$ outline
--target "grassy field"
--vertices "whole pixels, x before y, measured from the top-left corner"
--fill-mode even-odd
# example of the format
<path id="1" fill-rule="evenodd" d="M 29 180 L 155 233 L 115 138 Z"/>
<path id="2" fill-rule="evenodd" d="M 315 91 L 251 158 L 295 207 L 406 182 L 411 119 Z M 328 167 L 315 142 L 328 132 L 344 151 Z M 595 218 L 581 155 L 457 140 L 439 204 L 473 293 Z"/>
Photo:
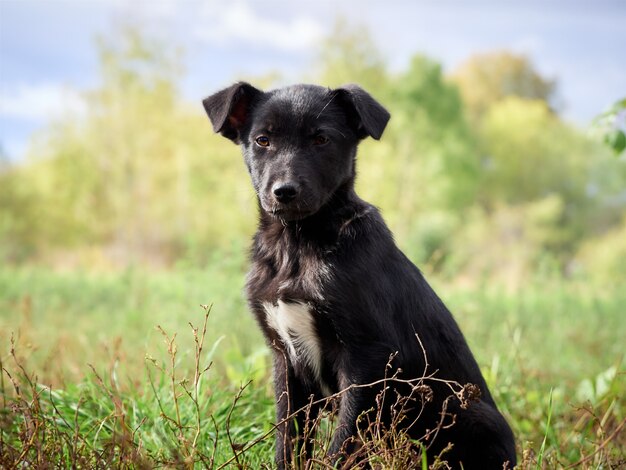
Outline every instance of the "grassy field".
<path id="1" fill-rule="evenodd" d="M 59 273 L 41 268 L 0 269 L 0 356 L 2 363 L 0 441 L 0 467 L 154 468 L 273 467 L 273 404 L 269 370 L 269 356 L 254 321 L 246 309 L 242 291 L 245 263 L 241 255 L 220 256 L 204 270 L 181 267 L 169 272 L 150 272 L 140 269 L 116 273 Z M 617 286 L 600 288 L 578 281 L 539 279 L 514 292 L 489 283 L 469 289 L 434 279 L 430 280 L 456 316 L 478 360 L 499 405 L 515 431 L 522 468 L 617 468 L 626 464 L 625 399 L 626 290 Z"/>

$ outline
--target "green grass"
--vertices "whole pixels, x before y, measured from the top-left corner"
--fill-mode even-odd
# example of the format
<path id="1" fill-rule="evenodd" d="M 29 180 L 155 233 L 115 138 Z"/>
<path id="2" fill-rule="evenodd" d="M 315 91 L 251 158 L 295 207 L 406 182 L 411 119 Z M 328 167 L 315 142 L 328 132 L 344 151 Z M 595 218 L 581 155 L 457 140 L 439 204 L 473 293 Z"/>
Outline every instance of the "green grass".
<path id="1" fill-rule="evenodd" d="M 0 353 L 2 372 L 0 467 L 28 461 L 33 466 L 49 463 L 61 466 L 141 468 L 194 466 L 218 468 L 225 463 L 250 468 L 272 467 L 273 400 L 270 379 L 270 359 L 252 316 L 248 313 L 242 293 L 245 261 L 239 256 L 221 256 L 205 270 L 182 268 L 167 272 L 151 272 L 139 269 L 118 273 L 58 273 L 40 268 L 0 269 Z M 626 385 L 624 354 L 626 291 L 618 286 L 597 288 L 579 281 L 541 279 L 514 293 L 491 283 L 474 289 L 456 287 L 437 280 L 433 283 L 459 321 L 501 408 L 515 431 L 523 468 L 560 468 L 582 461 L 578 468 L 604 468 L 625 463 L 626 441 L 624 428 Z M 205 311 L 200 304 L 213 304 L 204 335 Z"/>
<path id="2" fill-rule="evenodd" d="M 72 382 L 85 376 L 86 364 L 107 366 L 109 361 L 120 358 L 121 374 L 135 376 L 143 371 L 145 354 L 150 353 L 158 359 L 165 358 L 157 325 L 168 331 L 183 332 L 190 322 L 199 323 L 204 314 L 201 304 L 215 304 L 206 341 L 211 344 L 221 340 L 219 367 L 221 373 L 227 372 L 236 375 L 246 370 L 245 360 L 265 352 L 262 337 L 247 309 L 243 293 L 245 260 L 239 255 L 218 257 L 207 270 L 181 269 L 175 272 L 151 272 L 134 269 L 119 273 L 69 272 L 59 273 L 38 268 L 13 270 L 0 268 L 0 343 L 5 351 L 12 334 L 18 339 L 19 351 L 38 367 L 38 376 L 47 383 L 58 384 L 66 379 Z"/>
<path id="3" fill-rule="evenodd" d="M 0 468 L 11 468 L 19 462 L 39 468 L 54 465 L 64 468 L 111 468 L 193 467 L 216 468 L 234 459 L 251 468 L 260 468 L 261 463 L 271 461 L 272 443 L 270 439 L 261 439 L 254 446 L 254 451 L 238 456 L 239 450 L 260 436 L 272 434 L 272 401 L 263 384 L 253 387 L 248 383 L 237 386 L 225 382 L 212 374 L 211 363 L 212 350 L 203 351 L 202 333 L 192 329 L 193 336 L 197 338 L 194 354 L 198 359 L 197 366 L 187 370 L 180 368 L 176 338 L 163 333 L 170 362 L 147 359 L 144 374 L 130 384 L 119 379 L 115 363 L 103 376 L 94 367 L 83 380 L 62 389 L 55 389 L 40 384 L 18 356 L 11 353 L 8 361 L 3 361 L 6 382 L 2 384 L 3 392 L 2 438 L 0 452 Z"/>

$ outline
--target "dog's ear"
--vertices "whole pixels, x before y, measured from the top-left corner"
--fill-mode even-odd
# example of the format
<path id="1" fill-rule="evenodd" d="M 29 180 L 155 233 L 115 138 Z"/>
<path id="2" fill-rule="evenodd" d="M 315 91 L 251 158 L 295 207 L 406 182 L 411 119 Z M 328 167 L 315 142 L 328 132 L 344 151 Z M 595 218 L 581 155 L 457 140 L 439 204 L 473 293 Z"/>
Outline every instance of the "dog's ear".
<path id="1" fill-rule="evenodd" d="M 229 87 L 218 92 L 208 97 L 203 100 L 203 106 L 211 121 L 214 131 L 220 133 L 225 137 L 237 143 L 240 143 L 240 132 L 242 128 L 246 123 L 255 100 L 263 93 L 249 84 L 244 82 L 238 82 Z"/>
<path id="2" fill-rule="evenodd" d="M 352 112 L 356 120 L 358 138 L 363 138 L 370 136 L 377 140 L 381 137 L 384 130 L 390 118 L 389 112 L 369 94 L 355 83 L 339 87 L 336 91 L 346 104 L 352 108 Z"/>

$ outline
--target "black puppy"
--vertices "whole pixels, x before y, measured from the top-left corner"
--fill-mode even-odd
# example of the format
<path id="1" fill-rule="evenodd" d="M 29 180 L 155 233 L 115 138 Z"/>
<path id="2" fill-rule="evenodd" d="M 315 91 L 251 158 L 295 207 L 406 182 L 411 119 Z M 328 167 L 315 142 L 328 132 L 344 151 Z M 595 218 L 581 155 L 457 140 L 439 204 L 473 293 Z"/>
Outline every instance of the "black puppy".
<path id="1" fill-rule="evenodd" d="M 252 266 L 247 281 L 248 302 L 274 354 L 274 378 L 278 422 L 309 403 L 310 397 L 320 399 L 355 384 L 379 383 L 370 387 L 352 387 L 341 395 L 337 429 L 330 445 L 330 454 L 350 453 L 355 447 L 359 416 L 376 406 L 376 397 L 383 387 L 382 378 L 391 375 L 401 380 L 387 382 L 389 397 L 410 396 L 414 391 L 409 381 L 434 372 L 434 378 L 425 382 L 432 388 L 433 397 L 417 397 L 402 423 L 413 438 L 423 440 L 432 458 L 450 443 L 454 446 L 443 455 L 452 467 L 469 469 L 512 468 L 516 460 L 513 435 L 503 416 L 499 413 L 479 369 L 453 317 L 416 268 L 394 244 L 393 238 L 377 209 L 359 198 L 354 191 L 356 149 L 360 140 L 368 136 L 379 139 L 391 115 L 359 86 L 351 85 L 334 90 L 312 85 L 297 85 L 264 93 L 246 83 L 237 83 L 202 101 L 215 130 L 240 145 L 260 205 L 260 219 L 252 250 Z M 306 427 L 302 414 L 278 427 L 276 457 L 278 466 L 283 469 L 291 461 L 294 442 Z M 444 380 L 475 384 L 481 397 L 467 407 L 457 399 L 446 400 L 452 392 Z M 392 415 L 390 403 L 384 401 L 381 419 L 388 424 Z"/>

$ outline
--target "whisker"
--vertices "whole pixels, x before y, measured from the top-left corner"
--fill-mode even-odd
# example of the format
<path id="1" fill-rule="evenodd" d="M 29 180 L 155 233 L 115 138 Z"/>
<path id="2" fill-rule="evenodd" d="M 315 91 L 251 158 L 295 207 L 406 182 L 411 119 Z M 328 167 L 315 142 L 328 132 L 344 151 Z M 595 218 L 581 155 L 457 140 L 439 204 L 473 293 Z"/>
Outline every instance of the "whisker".
<path id="1" fill-rule="evenodd" d="M 324 106 L 317 116 L 316 119 L 320 119 L 319 118 L 324 111 L 330 104 L 337 95 L 335 92 L 331 97 L 330 99 Z"/>

